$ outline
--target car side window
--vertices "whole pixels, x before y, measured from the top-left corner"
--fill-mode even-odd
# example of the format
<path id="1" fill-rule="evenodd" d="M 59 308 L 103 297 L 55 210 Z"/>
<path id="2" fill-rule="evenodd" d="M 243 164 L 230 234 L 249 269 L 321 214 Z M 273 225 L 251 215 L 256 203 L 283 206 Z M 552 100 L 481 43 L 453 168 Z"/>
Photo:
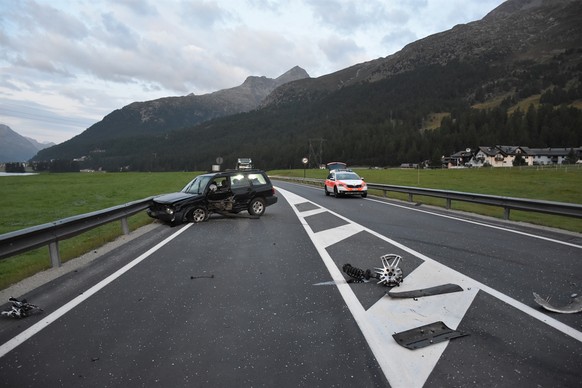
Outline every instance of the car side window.
<path id="1" fill-rule="evenodd" d="M 328 179 L 332 180 L 333 178 L 333 174 L 330 173 L 327 178 Z"/>
<path id="2" fill-rule="evenodd" d="M 214 182 L 217 186 L 217 190 L 220 191 L 224 191 L 228 190 L 229 186 L 228 177 L 217 177 L 219 178 L 215 178 Z"/>
<path id="3" fill-rule="evenodd" d="M 250 174 L 249 173 L 248 178 L 252 185 L 262 185 L 267 184 L 265 177 L 261 174 Z"/>
<path id="4" fill-rule="evenodd" d="M 237 174 L 229 177 L 231 186 L 233 189 L 237 188 L 248 187 L 250 184 L 249 180 L 247 175 L 239 174 Z"/>

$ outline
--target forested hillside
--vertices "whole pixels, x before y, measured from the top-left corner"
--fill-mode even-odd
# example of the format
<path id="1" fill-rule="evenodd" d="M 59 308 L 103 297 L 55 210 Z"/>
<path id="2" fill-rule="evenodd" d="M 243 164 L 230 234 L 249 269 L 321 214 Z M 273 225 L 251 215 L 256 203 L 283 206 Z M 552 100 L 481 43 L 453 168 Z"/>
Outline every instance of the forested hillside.
<path id="1" fill-rule="evenodd" d="M 582 43 L 582 2 L 570 0 L 549 1 L 509 0 L 483 19 L 424 39 L 409 45 L 399 53 L 318 78 L 301 79 L 279 87 L 265 99 L 260 109 L 216 119 L 194 126 L 159 134 L 143 134 L 129 138 L 98 138 L 86 156 L 83 167 L 111 170 L 159 171 L 208 169 L 220 155 L 225 161 L 224 167 L 234 167 L 237 157 L 251 157 L 257 167 L 267 169 L 301 167 L 301 159 L 309 154 L 309 139 L 323 143 L 323 161 L 341 160 L 353 165 L 391 166 L 428 160 L 437 165 L 441 157 L 468 148 L 501 144 L 534 147 L 580 147 L 582 143 Z M 435 126 L 425 125 L 433 117 L 441 118 Z"/>

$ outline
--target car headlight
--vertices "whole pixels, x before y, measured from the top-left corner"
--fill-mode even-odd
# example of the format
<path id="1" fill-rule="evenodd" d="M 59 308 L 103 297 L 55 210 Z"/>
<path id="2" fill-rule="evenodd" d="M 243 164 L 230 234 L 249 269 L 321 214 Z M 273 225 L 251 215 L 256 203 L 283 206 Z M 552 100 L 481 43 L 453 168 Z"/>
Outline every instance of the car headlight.
<path id="1" fill-rule="evenodd" d="M 173 215 L 174 211 L 172 208 L 168 207 L 167 206 L 165 210 L 167 214 L 172 215 Z"/>

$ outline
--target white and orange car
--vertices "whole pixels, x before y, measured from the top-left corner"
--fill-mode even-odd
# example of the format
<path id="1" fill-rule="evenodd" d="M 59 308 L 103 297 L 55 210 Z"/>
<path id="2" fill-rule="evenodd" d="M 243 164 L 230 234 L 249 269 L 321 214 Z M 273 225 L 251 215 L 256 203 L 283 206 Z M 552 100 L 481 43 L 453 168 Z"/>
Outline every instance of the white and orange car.
<path id="1" fill-rule="evenodd" d="M 332 170 L 326 178 L 324 187 L 325 193 L 328 197 L 332 192 L 336 198 L 345 195 L 359 195 L 364 199 L 367 195 L 367 185 L 361 177 L 350 169 L 339 169 L 337 170 Z"/>

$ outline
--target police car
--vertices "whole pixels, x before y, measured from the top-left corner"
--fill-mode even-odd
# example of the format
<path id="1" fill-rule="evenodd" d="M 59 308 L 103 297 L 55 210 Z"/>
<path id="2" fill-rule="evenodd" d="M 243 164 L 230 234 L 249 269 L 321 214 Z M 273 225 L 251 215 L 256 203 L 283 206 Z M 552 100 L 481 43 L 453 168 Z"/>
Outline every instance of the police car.
<path id="1" fill-rule="evenodd" d="M 327 177 L 324 184 L 325 195 L 329 196 L 332 192 L 336 198 L 345 195 L 359 195 L 364 199 L 367 195 L 367 186 L 363 179 L 357 174 L 351 170 L 347 169 L 338 169 L 330 171 Z"/>

